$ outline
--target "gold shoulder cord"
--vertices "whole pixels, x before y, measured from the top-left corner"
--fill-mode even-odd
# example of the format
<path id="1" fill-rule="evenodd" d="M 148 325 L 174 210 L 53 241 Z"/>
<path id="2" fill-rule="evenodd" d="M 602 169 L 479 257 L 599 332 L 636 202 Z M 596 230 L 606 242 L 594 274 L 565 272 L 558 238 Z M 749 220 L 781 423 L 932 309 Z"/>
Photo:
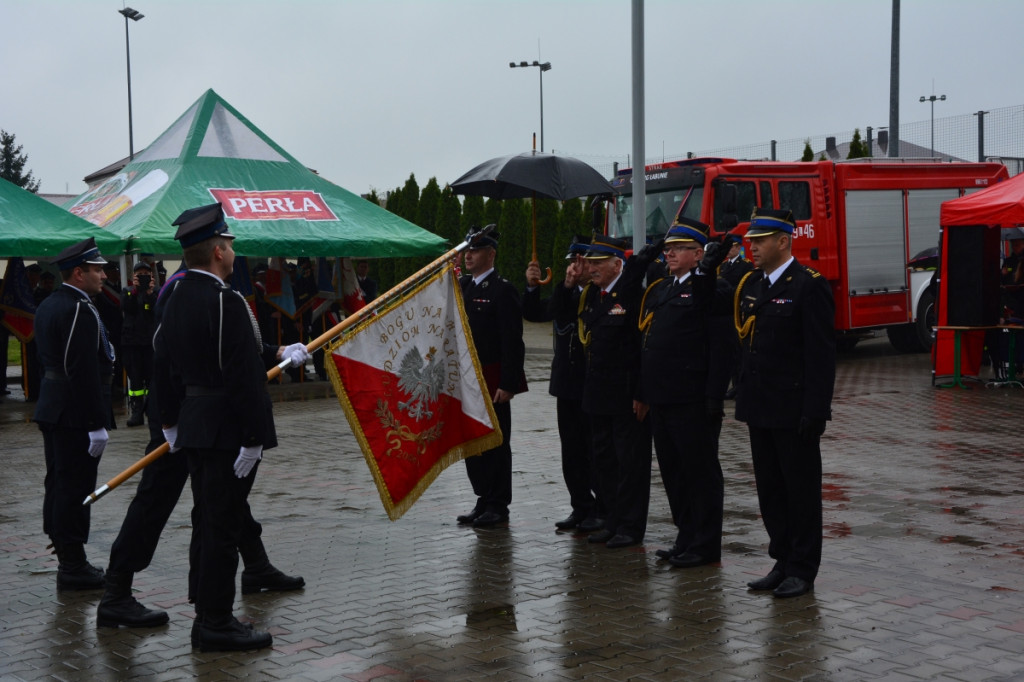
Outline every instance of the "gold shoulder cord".
<path id="1" fill-rule="evenodd" d="M 584 287 L 581 293 L 577 313 L 578 336 L 585 349 L 588 347 L 591 339 L 590 332 L 586 330 L 581 315 L 585 307 L 585 303 L 590 286 L 589 282 Z"/>
<path id="2" fill-rule="evenodd" d="M 755 315 L 752 315 L 744 321 L 741 322 L 741 312 L 740 303 L 743 289 L 748 278 L 756 271 L 752 270 L 744 275 L 737 287 L 734 297 L 734 325 L 741 340 L 753 335 L 755 319 Z"/>
<path id="3" fill-rule="evenodd" d="M 653 319 L 653 311 L 647 312 L 645 315 L 647 297 L 651 290 L 661 281 L 666 278 L 661 278 L 656 280 L 646 289 L 641 302 L 641 309 L 640 307 L 642 318 L 638 322 L 638 327 L 641 332 L 646 332 L 650 325 Z"/>

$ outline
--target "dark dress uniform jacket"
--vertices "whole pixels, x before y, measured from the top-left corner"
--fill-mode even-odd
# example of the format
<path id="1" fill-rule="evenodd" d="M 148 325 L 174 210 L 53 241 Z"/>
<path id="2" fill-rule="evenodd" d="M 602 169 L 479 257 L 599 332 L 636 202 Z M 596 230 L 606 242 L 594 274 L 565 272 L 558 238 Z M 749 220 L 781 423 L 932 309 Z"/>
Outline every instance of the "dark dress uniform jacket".
<path id="1" fill-rule="evenodd" d="M 708 384 L 710 349 L 709 320 L 717 291 L 716 276 L 694 272 L 683 282 L 677 285 L 672 275 L 649 286 L 645 296 L 641 326 L 643 330 L 642 349 L 640 401 L 650 404 L 659 405 L 695 402 L 704 403 Z"/>
<path id="2" fill-rule="evenodd" d="M 520 300 L 516 288 L 494 270 L 480 284 L 474 284 L 471 276 L 462 276 L 460 284 L 463 291 L 465 307 L 476 351 L 491 395 L 498 387 L 513 394 L 524 392 L 526 388 L 524 369 L 525 350 Z"/>
<path id="3" fill-rule="evenodd" d="M 276 437 L 262 356 L 262 343 L 257 337 L 254 323 L 246 302 L 239 294 L 210 276 L 190 270 L 169 294 L 163 308 L 161 323 L 156 333 L 156 365 L 157 397 L 163 424 L 178 425 L 177 445 L 184 448 L 200 449 L 237 450 L 242 446 L 262 445 L 265 450 L 277 446 Z"/>
<path id="4" fill-rule="evenodd" d="M 726 260 L 719 268 L 719 276 L 730 284 L 735 289 L 744 275 L 754 269 L 753 263 L 742 257 L 737 257 L 735 261 Z"/>
<path id="5" fill-rule="evenodd" d="M 532 322 L 552 321 L 554 334 L 553 343 L 553 355 L 549 385 L 549 394 L 557 398 L 578 401 L 582 400 L 586 365 L 586 359 L 583 347 L 578 338 L 577 311 L 581 290 L 577 285 L 567 289 L 562 283 L 555 287 L 551 299 L 540 300 L 539 288 L 526 292 L 523 297 L 523 317 Z"/>
<path id="6" fill-rule="evenodd" d="M 39 360 L 45 371 L 33 419 L 40 423 L 92 431 L 106 426 L 110 402 L 111 360 L 107 357 L 95 307 L 81 292 L 70 286 L 61 285 L 40 304 L 35 315 L 36 342 Z"/>
<path id="7" fill-rule="evenodd" d="M 766 428 L 798 428 L 801 417 L 822 420 L 830 419 L 835 373 L 834 306 L 830 287 L 824 277 L 794 260 L 767 292 L 762 292 L 762 271 L 756 270 L 742 283 L 738 301 L 741 322 L 756 316 L 751 331 L 742 341 L 745 350 L 736 402 L 736 418 L 752 426 Z"/>
<path id="8" fill-rule="evenodd" d="M 627 261 L 619 280 L 608 294 L 602 297 L 600 287 L 593 284 L 587 285 L 582 294 L 582 306 L 579 316 L 584 332 L 584 340 L 590 339 L 587 348 L 587 371 L 584 385 L 583 410 L 590 414 L 632 414 L 632 400 L 637 396 L 640 366 L 640 333 L 638 328 L 639 310 L 643 293 L 642 280 L 647 266 L 633 257 Z"/>

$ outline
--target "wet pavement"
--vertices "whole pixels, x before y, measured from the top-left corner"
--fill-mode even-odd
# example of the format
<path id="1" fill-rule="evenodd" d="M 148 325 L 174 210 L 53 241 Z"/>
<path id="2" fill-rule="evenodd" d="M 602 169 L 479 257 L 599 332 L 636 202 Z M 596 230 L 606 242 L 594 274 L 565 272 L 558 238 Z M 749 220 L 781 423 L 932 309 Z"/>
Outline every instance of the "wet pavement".
<path id="1" fill-rule="evenodd" d="M 532 390 L 513 401 L 514 499 L 509 527 L 476 531 L 454 522 L 474 501 L 461 463 L 447 470 L 400 521 L 389 522 L 342 412 L 325 382 L 272 387 L 281 446 L 267 453 L 250 500 L 274 564 L 307 580 L 303 592 L 237 596 L 236 614 L 275 635 L 273 648 L 257 652 L 200 653 L 188 644 L 193 611 L 186 599 L 189 493 L 168 524 L 152 566 L 135 578 L 136 595 L 144 604 L 170 611 L 170 624 L 155 629 L 97 629 L 95 615 L 99 593 L 57 593 L 54 560 L 40 523 L 43 471 L 41 438 L 17 392 L 0 405 L 0 680 L 236 679 L 279 680 L 711 680 L 1004 680 L 1024 678 L 1024 447 L 1021 442 L 1023 391 L 1018 389 L 947 390 L 932 388 L 927 355 L 896 355 L 884 339 L 869 340 L 839 359 L 834 416 L 823 439 L 825 515 L 824 559 L 814 593 L 788 601 L 746 591 L 745 582 L 767 573 L 766 536 L 759 518 L 745 427 L 728 418 L 721 437 L 721 459 L 726 479 L 725 537 L 722 564 L 694 569 L 674 569 L 653 554 L 675 538 L 664 493 L 655 468 L 648 535 L 643 545 L 614 551 L 552 526 L 569 512 L 559 465 L 553 398 L 546 394 L 550 333 L 546 325 L 528 325 L 527 371 Z M 103 566 L 134 490 L 132 481 L 94 504 L 89 556 Z M 146 431 L 125 428 L 123 412 L 99 469 L 103 481 L 141 457 Z"/>

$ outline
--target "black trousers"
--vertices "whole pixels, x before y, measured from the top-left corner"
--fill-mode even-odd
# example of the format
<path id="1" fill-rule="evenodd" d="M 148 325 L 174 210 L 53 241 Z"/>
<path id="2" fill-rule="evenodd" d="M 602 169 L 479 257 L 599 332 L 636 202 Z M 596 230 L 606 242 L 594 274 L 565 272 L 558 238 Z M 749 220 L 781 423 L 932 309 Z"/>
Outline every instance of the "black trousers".
<path id="1" fill-rule="evenodd" d="M 108 569 L 111 573 L 124 574 L 141 572 L 151 564 L 163 530 L 179 499 L 189 475 L 187 456 L 183 450 L 168 453 L 145 468 L 118 535 L 112 546 Z M 247 501 L 239 541 L 239 549 L 243 562 L 249 564 L 266 554 L 261 539 L 262 527 L 252 516 Z M 146 448 L 147 455 L 165 442 L 155 400 L 150 400 L 146 407 L 151 439 Z M 190 580 L 190 597 L 194 597 L 194 586 Z"/>
<path id="2" fill-rule="evenodd" d="M 199 610 L 208 613 L 231 613 L 235 594 L 235 579 L 239 555 L 238 548 L 241 531 L 248 508 L 247 497 L 255 478 L 256 468 L 244 479 L 236 478 L 233 467 L 238 451 L 212 450 L 183 450 L 186 454 L 194 501 L 192 514 L 193 532 L 190 550 L 190 595 Z"/>
<path id="3" fill-rule="evenodd" d="M 674 522 L 678 529 L 676 546 L 710 560 L 720 560 L 723 519 L 724 481 L 718 457 L 718 429 L 721 421 L 709 419 L 702 403 L 696 404 L 652 405 L 650 411 L 651 425 L 658 462 Z"/>
<path id="4" fill-rule="evenodd" d="M 151 346 L 123 345 L 122 350 L 122 359 L 128 380 L 129 397 L 138 397 L 145 398 L 148 393 L 148 389 L 152 372 L 153 350 Z"/>
<path id="5" fill-rule="evenodd" d="M 589 419 L 583 411 L 581 400 L 556 398 L 556 413 L 561 449 L 561 463 L 564 480 L 570 496 L 570 503 L 573 514 L 582 519 L 592 515 L 604 518 L 604 511 L 595 509 L 595 498 L 592 491 L 595 486 L 591 461 L 591 443 Z"/>
<path id="6" fill-rule="evenodd" d="M 589 414 L 592 448 L 598 491 L 598 499 L 608 510 L 605 527 L 615 534 L 627 535 L 638 541 L 642 540 L 646 531 L 650 492 L 652 446 L 649 418 L 639 423 L 633 413 L 619 415 Z"/>
<path id="7" fill-rule="evenodd" d="M 507 402 L 493 405 L 502 433 L 502 443 L 497 447 L 486 451 L 479 455 L 466 458 L 465 463 L 468 477 L 471 483 L 473 491 L 478 497 L 475 509 L 482 512 L 490 511 L 503 516 L 507 515 L 512 497 L 510 432 L 511 434 L 511 404 Z"/>
<path id="8" fill-rule="evenodd" d="M 88 431 L 81 429 L 73 429 L 46 424 L 39 424 L 43 436 L 46 471 L 44 480 L 43 531 L 56 544 L 84 544 L 89 540 L 91 506 L 82 505 L 83 499 L 96 489 L 98 466 L 100 457 L 93 457 L 88 453 L 89 441 Z"/>
<path id="9" fill-rule="evenodd" d="M 794 576 L 813 582 L 817 574 L 821 559 L 822 547 L 822 469 L 819 438 L 801 438 L 795 429 L 764 428 L 748 426 L 760 510 L 769 539 L 769 554 L 776 562 L 774 567 L 788 576 Z"/>

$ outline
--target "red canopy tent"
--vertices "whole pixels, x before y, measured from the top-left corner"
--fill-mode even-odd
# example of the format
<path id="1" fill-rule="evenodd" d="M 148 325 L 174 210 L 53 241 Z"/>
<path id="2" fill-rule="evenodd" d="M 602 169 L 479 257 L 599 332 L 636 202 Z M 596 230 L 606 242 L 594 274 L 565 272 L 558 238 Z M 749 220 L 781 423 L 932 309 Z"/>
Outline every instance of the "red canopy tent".
<path id="1" fill-rule="evenodd" d="M 940 213 L 940 273 L 937 303 L 937 323 L 939 327 L 933 351 L 933 377 L 951 376 L 956 373 L 956 336 L 960 339 L 959 371 L 962 376 L 975 376 L 979 374 L 987 327 L 998 325 L 1000 316 L 999 264 L 1001 241 L 1001 228 L 1024 226 L 1024 173 L 975 193 L 942 203 Z M 967 329 L 956 331 L 941 327 L 963 327 Z"/>

